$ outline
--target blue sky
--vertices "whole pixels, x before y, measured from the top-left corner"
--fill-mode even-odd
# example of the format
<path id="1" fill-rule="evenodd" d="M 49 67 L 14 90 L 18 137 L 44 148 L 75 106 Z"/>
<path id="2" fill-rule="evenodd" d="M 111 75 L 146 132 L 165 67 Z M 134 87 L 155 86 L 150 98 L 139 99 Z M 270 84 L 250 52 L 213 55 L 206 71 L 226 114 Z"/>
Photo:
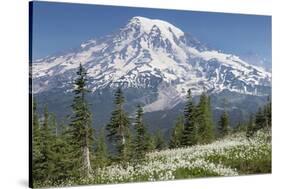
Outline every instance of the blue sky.
<path id="1" fill-rule="evenodd" d="M 191 34 L 204 43 L 211 47 L 222 50 L 223 52 L 232 53 L 238 55 L 242 55 L 248 53 L 255 53 L 267 59 L 271 60 L 271 16 L 265 16 L 233 14 L 202 12 L 156 9 L 138 8 L 75 4 L 63 3 L 35 2 L 33 8 L 33 36 L 32 40 L 33 54 L 33 59 L 41 58 L 59 52 L 65 51 L 78 46 L 83 42 L 89 39 L 106 35 L 116 31 L 123 26 L 134 16 L 140 16 L 168 21 L 182 30 Z"/>

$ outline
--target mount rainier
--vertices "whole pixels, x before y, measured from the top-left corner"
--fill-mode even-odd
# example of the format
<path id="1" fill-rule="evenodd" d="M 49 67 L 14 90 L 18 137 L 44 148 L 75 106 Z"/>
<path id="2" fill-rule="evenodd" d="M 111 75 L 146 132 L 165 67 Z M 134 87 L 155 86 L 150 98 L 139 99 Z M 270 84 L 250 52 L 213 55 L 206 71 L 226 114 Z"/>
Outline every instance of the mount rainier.
<path id="1" fill-rule="evenodd" d="M 170 110 L 184 102 L 187 90 L 191 89 L 193 94 L 197 95 L 205 91 L 212 95 L 217 95 L 225 93 L 238 95 L 240 100 L 243 96 L 249 96 L 257 98 L 262 98 L 271 94 L 271 73 L 262 68 L 250 64 L 242 60 L 237 55 L 221 53 L 221 51 L 209 48 L 192 36 L 171 24 L 165 21 L 140 17 L 133 17 L 127 24 L 115 33 L 97 39 L 93 39 L 81 44 L 81 46 L 68 52 L 36 60 L 32 62 L 32 93 L 43 101 L 59 101 L 63 99 L 58 97 L 58 93 L 66 99 L 68 94 L 70 94 L 79 64 L 81 63 L 87 71 L 89 80 L 88 85 L 93 99 L 102 98 L 101 96 L 107 96 L 106 91 L 113 90 L 117 87 L 122 87 L 127 93 L 127 105 L 132 104 L 143 103 L 145 112 L 153 112 L 166 110 Z"/>

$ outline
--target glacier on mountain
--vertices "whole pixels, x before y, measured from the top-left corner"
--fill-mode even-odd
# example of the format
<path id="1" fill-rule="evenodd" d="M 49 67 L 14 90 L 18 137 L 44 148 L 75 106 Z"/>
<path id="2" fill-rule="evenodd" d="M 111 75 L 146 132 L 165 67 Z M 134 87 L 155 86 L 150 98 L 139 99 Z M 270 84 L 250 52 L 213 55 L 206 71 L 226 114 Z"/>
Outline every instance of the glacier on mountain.
<path id="1" fill-rule="evenodd" d="M 197 40 L 189 34 L 185 33 L 180 29 L 165 21 L 141 17 L 137 16 L 132 18 L 126 25 L 117 32 L 98 39 L 93 39 L 82 43 L 78 49 L 58 55 L 36 60 L 32 63 L 33 93 L 38 93 L 58 88 L 68 91 L 72 88 L 73 82 L 76 75 L 76 71 L 80 63 L 86 68 L 89 78 L 89 88 L 93 93 L 106 88 L 114 88 L 118 87 L 127 88 L 139 88 L 152 89 L 158 91 L 158 98 L 153 102 L 144 107 L 145 111 L 153 111 L 170 108 L 183 101 L 188 89 L 192 89 L 192 91 L 195 95 L 205 91 L 212 93 L 217 93 L 227 90 L 234 92 L 259 96 L 268 95 L 271 90 L 271 73 L 262 68 L 250 64 L 242 60 L 237 56 L 230 54 L 225 54 L 218 50 L 210 49 Z"/>

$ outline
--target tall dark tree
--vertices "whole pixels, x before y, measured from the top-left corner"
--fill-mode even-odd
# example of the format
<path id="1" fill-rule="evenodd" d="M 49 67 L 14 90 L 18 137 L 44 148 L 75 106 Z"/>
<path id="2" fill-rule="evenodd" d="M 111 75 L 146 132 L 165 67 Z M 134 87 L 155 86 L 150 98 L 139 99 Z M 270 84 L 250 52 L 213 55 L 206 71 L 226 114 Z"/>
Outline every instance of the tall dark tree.
<path id="1" fill-rule="evenodd" d="M 44 180 L 48 180 L 52 178 L 52 173 L 54 168 L 53 155 L 52 148 L 53 142 L 53 138 L 54 140 L 52 133 L 49 123 L 49 114 L 47 106 L 45 106 L 44 111 L 44 118 L 42 127 L 41 132 L 41 156 L 42 154 L 41 161 L 41 169 L 42 175 L 43 173 L 45 177 Z"/>
<path id="2" fill-rule="evenodd" d="M 42 155 L 41 152 L 41 140 L 40 127 L 39 118 L 37 110 L 37 104 L 35 100 L 36 99 L 33 99 L 32 114 L 32 174 L 35 180 L 36 180 L 42 179 L 43 176 L 41 172 L 41 168 L 40 163 Z"/>
<path id="3" fill-rule="evenodd" d="M 54 130 L 54 141 L 52 147 L 53 157 L 52 157 L 54 164 L 54 169 L 52 174 L 53 178 L 57 181 L 62 180 L 64 180 L 72 176 L 74 170 L 72 170 L 73 163 L 73 159 L 71 153 L 72 153 L 72 149 L 70 144 L 72 140 L 72 139 L 69 134 L 69 130 L 70 128 L 66 125 L 62 123 L 60 124 L 55 124 L 57 125 L 59 129 Z"/>
<path id="4" fill-rule="evenodd" d="M 272 104 L 269 96 L 267 102 L 267 103 L 264 109 L 266 117 L 267 122 L 266 124 L 268 128 L 271 128 L 272 122 Z"/>
<path id="5" fill-rule="evenodd" d="M 123 92 L 122 92 L 121 88 L 118 88 L 115 94 L 115 101 L 114 99 L 115 106 L 115 110 L 111 113 L 111 117 L 110 122 L 106 127 L 107 132 L 107 136 L 110 142 L 112 142 L 113 145 L 115 149 L 114 155 L 113 153 L 112 158 L 117 160 L 118 161 L 126 161 L 131 158 L 130 157 L 130 142 L 131 144 L 130 138 L 129 119 L 126 112 L 125 112 L 123 108 L 124 100 Z"/>
<path id="6" fill-rule="evenodd" d="M 256 112 L 255 121 L 255 129 L 256 131 L 266 127 L 267 123 L 268 123 L 267 120 L 267 116 L 265 110 L 264 112 L 262 108 L 259 108 L 257 114 Z"/>
<path id="7" fill-rule="evenodd" d="M 96 167 L 102 167 L 106 166 L 108 162 L 109 162 L 107 149 L 105 137 L 104 128 L 102 128 L 99 133 L 99 137 L 98 135 L 97 139 L 95 153 L 95 158 L 94 158 L 96 163 Z"/>
<path id="8" fill-rule="evenodd" d="M 153 134 L 154 133 L 151 133 L 147 132 L 146 134 L 147 146 L 147 151 L 149 152 L 153 152 L 151 151 L 155 150 L 156 146 L 155 141 Z"/>
<path id="9" fill-rule="evenodd" d="M 162 150 L 166 148 L 166 144 L 164 138 L 163 131 L 159 129 L 158 129 L 155 134 L 154 139 L 155 149 L 158 150 Z"/>
<path id="10" fill-rule="evenodd" d="M 219 122 L 218 126 L 219 136 L 222 137 L 226 136 L 229 132 L 229 117 L 225 109 L 221 116 Z"/>
<path id="11" fill-rule="evenodd" d="M 143 122 L 143 110 L 141 106 L 139 104 L 137 107 L 135 122 L 134 124 L 135 130 L 136 135 L 134 141 L 134 159 L 140 160 L 144 159 L 146 153 L 148 148 L 147 134 L 145 133 L 147 132 L 145 126 Z"/>
<path id="12" fill-rule="evenodd" d="M 73 148 L 72 154 L 73 158 L 73 165 L 75 170 L 76 176 L 83 177 L 89 177 L 92 169 L 90 159 L 90 152 L 93 145 L 92 143 L 93 139 L 92 116 L 88 106 L 89 106 L 86 99 L 86 95 L 88 91 L 86 87 L 87 79 L 87 74 L 81 63 L 77 72 L 77 78 L 75 81 L 74 95 L 74 99 L 72 105 L 72 110 L 73 114 L 71 118 L 70 128 L 71 137 L 72 139 L 71 144 Z"/>
<path id="13" fill-rule="evenodd" d="M 172 130 L 171 136 L 169 144 L 169 148 L 176 148 L 181 147 L 182 135 L 183 135 L 184 125 L 184 117 L 182 116 L 178 116 L 176 120 L 174 128 Z"/>
<path id="14" fill-rule="evenodd" d="M 253 135 L 255 131 L 255 122 L 254 117 L 251 113 L 249 120 L 247 124 L 246 133 L 246 135 L 249 139 L 249 137 L 253 136 Z"/>
<path id="15" fill-rule="evenodd" d="M 190 89 L 188 90 L 187 101 L 184 110 L 184 127 L 182 135 L 181 144 L 181 146 L 189 146 L 193 145 L 197 143 L 197 130 L 195 121 L 196 111 L 195 107 L 192 100 L 191 90 Z"/>
<path id="16" fill-rule="evenodd" d="M 197 114 L 196 119 L 198 124 L 198 139 L 199 143 L 204 143 L 202 144 L 209 143 L 214 139 L 214 129 L 212 117 L 211 108 L 210 97 L 207 96 L 205 92 L 203 92 L 200 97 L 200 99 L 199 103 L 197 107 Z"/>

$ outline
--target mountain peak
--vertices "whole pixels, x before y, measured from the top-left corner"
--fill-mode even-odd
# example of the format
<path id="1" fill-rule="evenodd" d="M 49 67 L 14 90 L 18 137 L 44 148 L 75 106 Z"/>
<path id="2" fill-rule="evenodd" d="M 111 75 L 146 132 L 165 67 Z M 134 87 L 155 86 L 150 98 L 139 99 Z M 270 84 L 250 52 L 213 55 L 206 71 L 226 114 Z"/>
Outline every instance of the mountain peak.
<path id="1" fill-rule="evenodd" d="M 146 17 L 136 16 L 132 18 L 131 18 L 128 24 L 127 23 L 127 27 L 138 27 L 141 31 L 146 33 L 148 34 L 152 32 L 157 29 L 158 30 L 164 35 L 167 37 L 173 37 L 170 35 L 174 35 L 178 38 L 184 35 L 184 32 L 175 26 L 170 23 L 169 22 L 157 19 L 151 19 Z"/>

